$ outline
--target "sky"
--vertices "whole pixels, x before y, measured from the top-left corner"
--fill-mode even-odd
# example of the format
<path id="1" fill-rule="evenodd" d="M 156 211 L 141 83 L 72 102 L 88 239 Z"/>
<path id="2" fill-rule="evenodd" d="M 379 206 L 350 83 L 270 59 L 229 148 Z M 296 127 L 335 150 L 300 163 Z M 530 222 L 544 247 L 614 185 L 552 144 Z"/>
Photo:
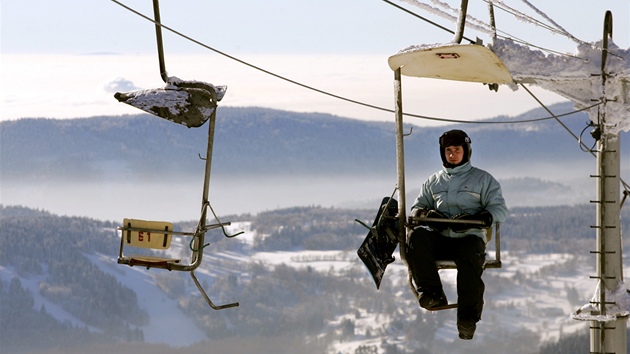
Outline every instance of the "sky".
<path id="1" fill-rule="evenodd" d="M 391 121 L 394 117 L 393 73 L 387 64 L 388 57 L 409 46 L 451 42 L 454 35 L 381 0 L 332 0 L 306 1 L 271 0 L 189 1 L 161 0 L 160 7 L 162 23 L 197 42 L 163 29 L 165 65 L 170 76 L 228 86 L 227 94 L 219 106 L 255 106 L 302 112 L 322 112 L 355 119 Z M 0 108 L 0 120 L 8 120 L 31 117 L 72 118 L 105 115 L 137 114 L 142 112 L 115 100 L 113 93 L 162 87 L 164 83 L 160 77 L 154 24 L 110 0 L 6 1 L 0 2 L 0 58 L 2 102 Z M 504 85 L 495 93 L 482 84 L 430 79 L 403 78 L 403 110 L 408 113 L 443 118 L 473 120 L 503 115 L 514 116 L 540 106 L 522 89 L 514 91 Z M 613 12 L 613 42 L 621 48 L 629 48 L 630 4 L 617 0 L 528 0 L 503 0 L 504 4 L 543 23 L 561 27 L 579 40 L 592 43 L 601 40 L 605 10 Z M 565 53 L 576 53 L 576 42 L 495 7 L 496 24 L 501 34 L 522 39 L 537 46 Z M 422 0 L 419 7 L 414 0 L 390 2 L 451 30 L 455 30 L 456 13 L 452 12 L 449 20 L 441 15 L 449 8 L 459 8 L 460 1 Z M 469 0 L 468 14 L 481 22 L 488 23 L 488 5 L 483 0 Z M 540 87 L 532 87 L 532 91 L 545 105 L 567 100 Z M 152 1 L 124 0 L 124 4 L 149 17 L 153 17 Z M 478 26 L 465 29 L 464 38 L 481 38 L 486 44 L 492 41 L 489 32 Z M 329 94 L 323 94 L 262 72 L 253 66 Z M 370 108 L 333 97 L 337 96 L 383 108 Z M 431 121 L 412 119 L 411 124 L 436 124 Z"/>

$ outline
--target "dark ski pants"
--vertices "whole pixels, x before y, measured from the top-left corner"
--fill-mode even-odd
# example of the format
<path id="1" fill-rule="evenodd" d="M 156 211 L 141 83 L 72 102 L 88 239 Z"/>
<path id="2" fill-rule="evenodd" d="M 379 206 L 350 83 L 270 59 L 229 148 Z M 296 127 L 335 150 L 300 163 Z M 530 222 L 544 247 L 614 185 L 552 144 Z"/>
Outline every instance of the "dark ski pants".
<path id="1" fill-rule="evenodd" d="M 485 242 L 476 235 L 469 235 L 462 238 L 451 238 L 423 228 L 418 228 L 411 233 L 407 250 L 407 260 L 414 281 L 419 292 L 432 291 L 438 291 L 442 289 L 442 285 L 435 260 L 453 260 L 457 267 L 457 284 L 458 306 L 457 319 L 472 320 L 476 322 L 480 320 L 483 307 L 483 296 L 485 288 L 482 278 L 483 266 L 485 259 Z"/>

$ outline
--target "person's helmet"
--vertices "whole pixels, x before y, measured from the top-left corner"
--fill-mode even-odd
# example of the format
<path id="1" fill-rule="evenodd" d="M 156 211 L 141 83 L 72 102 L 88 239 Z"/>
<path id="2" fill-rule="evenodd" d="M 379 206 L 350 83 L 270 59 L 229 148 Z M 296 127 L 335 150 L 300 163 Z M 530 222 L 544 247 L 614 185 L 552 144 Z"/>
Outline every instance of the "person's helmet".
<path id="1" fill-rule="evenodd" d="M 472 154 L 471 140 L 465 132 L 461 130 L 451 130 L 442 134 L 439 139 L 440 151 L 440 155 L 444 166 L 449 167 L 453 167 L 461 165 L 469 161 Z M 452 165 L 447 162 L 445 154 L 445 148 L 449 146 L 462 146 L 464 149 L 464 155 L 462 161 L 457 165 Z"/>

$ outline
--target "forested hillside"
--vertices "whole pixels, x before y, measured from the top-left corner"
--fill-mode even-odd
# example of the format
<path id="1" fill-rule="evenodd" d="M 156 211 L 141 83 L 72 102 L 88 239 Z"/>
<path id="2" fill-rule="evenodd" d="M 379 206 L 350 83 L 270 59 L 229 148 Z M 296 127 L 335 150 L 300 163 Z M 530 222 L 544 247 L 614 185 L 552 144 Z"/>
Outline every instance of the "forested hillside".
<path id="1" fill-rule="evenodd" d="M 85 218 L 56 216 L 46 212 L 17 207 L 0 207 L 0 266 L 14 270 L 18 274 L 41 279 L 38 283 L 38 293 L 62 307 L 82 321 L 99 330 L 103 335 L 92 334 L 85 328 L 77 328 L 66 323 L 59 323 L 50 317 L 45 307 L 33 309 L 33 293 L 23 288 L 18 278 L 14 278 L 8 283 L 2 282 L 0 289 L 2 293 L 0 305 L 0 341 L 6 349 L 25 344 L 44 348 L 54 345 L 62 345 L 71 339 L 78 340 L 86 336 L 101 341 L 124 338 L 134 333 L 128 325 L 139 326 L 146 322 L 147 314 L 138 308 L 136 294 L 119 284 L 115 278 L 101 272 L 85 255 L 94 252 L 109 253 L 114 252 L 117 239 L 114 224 Z M 140 330 L 136 339 L 142 339 Z"/>
<path id="2" fill-rule="evenodd" d="M 108 255 L 109 262 L 115 262 L 119 241 L 115 231 L 116 223 L 85 218 L 58 216 L 42 211 L 4 205 L 0 210 L 0 291 L 2 300 L 0 304 L 0 339 L 3 349 L 9 352 L 55 350 L 81 353 L 80 346 L 90 343 L 104 352 L 116 352 L 118 343 L 129 350 L 131 343 L 143 343 L 145 334 L 143 328 L 150 316 L 142 307 L 135 293 L 98 267 L 90 257 L 95 254 Z M 261 341 L 270 352 L 293 353 L 296 348 L 305 353 L 319 353 L 333 341 L 348 340 L 357 333 L 360 324 L 369 319 L 363 309 L 379 313 L 387 326 L 361 334 L 362 338 L 385 338 L 393 331 L 410 334 L 409 345 L 417 346 L 417 353 L 431 353 L 429 344 L 444 349 L 433 337 L 450 317 L 446 312 L 432 315 L 419 312 L 413 317 L 399 316 L 401 303 L 397 294 L 406 285 L 394 284 L 391 272 L 380 291 L 376 291 L 363 269 L 352 268 L 342 273 L 318 270 L 311 267 L 296 268 L 280 263 L 274 266 L 260 262 L 243 262 L 229 259 L 251 252 L 243 241 L 225 238 L 216 230 L 208 238 L 212 243 L 212 252 L 227 252 L 231 257 L 208 254 L 213 268 L 230 270 L 218 273 L 212 282 L 204 282 L 204 287 L 219 301 L 224 301 L 224 294 L 230 294 L 242 304 L 235 312 L 210 312 L 188 278 L 157 272 L 154 278 L 159 289 L 178 301 L 180 307 L 198 327 L 203 329 L 213 348 L 235 347 L 248 352 L 263 338 L 276 338 L 274 342 Z M 353 219 L 371 222 L 375 211 L 326 208 L 312 206 L 277 210 L 259 214 L 226 217 L 234 221 L 248 222 L 256 236 L 251 247 L 258 252 L 281 252 L 305 250 L 332 251 L 330 261 L 348 261 L 338 252 L 349 251 L 352 256 L 367 231 Z M 514 208 L 502 228 L 502 250 L 513 255 L 564 253 L 588 257 L 588 252 L 595 244 L 595 233 L 590 227 L 595 208 L 589 204 L 572 207 Z M 504 333 L 501 342 L 476 342 L 474 352 L 481 353 L 486 344 L 496 348 L 512 348 L 514 353 L 532 353 L 531 341 L 537 342 L 536 334 L 523 329 L 520 334 Z M 488 287 L 495 292 L 512 286 L 494 271 L 485 276 Z M 70 322 L 58 319 L 59 310 L 44 307 L 33 308 L 37 298 L 43 298 L 76 318 Z M 384 339 L 381 345 L 390 348 L 388 353 L 400 353 L 401 347 Z M 630 213 L 625 209 L 622 216 L 622 229 L 629 230 Z M 509 311 L 515 311 L 514 305 L 493 304 L 489 299 L 489 309 L 506 307 Z M 515 282 L 522 284 L 539 280 L 522 274 Z M 177 352 L 209 352 L 192 345 Z M 177 228 L 194 227 L 195 221 L 181 221 Z M 156 352 L 169 352 L 169 348 L 150 346 Z M 566 293 L 570 300 L 579 303 L 579 296 Z M 403 301 L 410 301 L 406 292 Z"/>
<path id="3" fill-rule="evenodd" d="M 594 246 L 596 232 L 590 226 L 595 223 L 595 205 L 579 205 L 573 206 L 539 207 L 526 207 L 512 208 L 507 221 L 501 225 L 502 248 L 508 251 L 531 253 L 577 253 Z M 354 218 L 369 215 L 371 211 L 311 208 L 294 208 L 257 214 L 253 219 L 252 228 L 270 236 L 256 243 L 261 250 L 285 250 L 297 247 L 312 249 L 347 249 L 357 247 L 347 235 L 366 232 L 364 228 L 350 221 Z M 622 209 L 622 230 L 630 230 L 630 209 Z M 371 223 L 371 217 L 364 217 L 363 221 Z M 309 225 L 311 220 L 317 222 Z"/>

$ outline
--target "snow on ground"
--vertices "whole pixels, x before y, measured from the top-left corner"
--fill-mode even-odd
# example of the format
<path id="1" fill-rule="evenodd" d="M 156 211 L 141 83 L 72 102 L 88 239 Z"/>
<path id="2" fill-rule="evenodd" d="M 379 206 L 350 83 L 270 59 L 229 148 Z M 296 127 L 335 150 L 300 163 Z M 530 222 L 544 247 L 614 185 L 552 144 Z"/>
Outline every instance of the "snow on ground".
<path id="1" fill-rule="evenodd" d="M 530 254 L 512 253 L 504 251 L 502 255 L 503 269 L 487 269 L 485 273 L 505 279 L 505 290 L 500 291 L 492 288 L 486 288 L 486 308 L 483 319 L 479 326 L 477 336 L 481 341 L 485 335 L 492 335 L 493 328 L 500 327 L 516 333 L 521 328 L 525 328 L 540 335 L 542 340 L 555 340 L 562 334 L 566 334 L 585 329 L 584 322 L 571 319 L 571 314 L 580 306 L 571 304 L 567 299 L 567 288 L 575 288 L 581 301 L 587 303 L 597 283 L 588 277 L 593 274 L 595 261 L 590 255 L 552 254 Z M 317 271 L 342 274 L 345 270 L 364 267 L 354 251 L 322 251 L 300 250 L 296 251 L 261 252 L 250 251 L 245 254 L 230 252 L 210 253 L 204 256 L 207 263 L 216 264 L 226 260 L 244 265 L 250 262 L 258 262 L 271 266 L 283 264 L 298 268 L 310 267 Z M 333 352 L 352 353 L 360 345 L 380 345 L 382 338 L 367 338 L 364 333 L 374 333 L 387 324 L 388 319 L 360 309 L 362 315 L 357 318 L 351 316 L 355 324 L 355 338 L 335 344 Z M 391 279 L 396 286 L 403 284 L 399 293 L 410 292 L 406 284 L 407 271 L 396 251 L 397 261 L 389 266 L 385 276 Z M 457 340 L 455 316 L 452 316 L 436 334 L 436 338 L 448 342 Z M 249 223 L 234 223 L 229 232 L 246 231 L 237 238 L 251 246 L 256 235 L 250 230 Z M 446 288 L 450 290 L 449 298 L 455 300 L 456 270 L 442 270 L 440 273 Z M 209 277 L 221 273 L 220 267 L 203 267 L 198 272 Z M 414 302 L 395 300 L 400 302 L 401 307 L 411 306 L 410 311 L 421 311 Z M 341 314 L 335 322 L 329 324 L 329 328 L 336 328 L 347 315 Z M 365 270 L 366 281 L 372 282 L 366 269 Z M 528 281 L 516 281 L 517 277 L 524 277 Z M 573 269 L 574 263 L 580 265 L 578 270 Z"/>
<path id="2" fill-rule="evenodd" d="M 569 303 L 567 289 L 574 288 L 582 302 L 587 303 L 597 283 L 588 277 L 593 274 L 595 261 L 590 255 L 552 254 L 529 254 L 502 252 L 503 269 L 489 269 L 484 273 L 505 279 L 504 290 L 486 288 L 486 308 L 476 336 L 481 340 L 487 335 L 492 335 L 492 329 L 499 327 L 514 333 L 525 328 L 540 335 L 542 340 L 556 340 L 562 334 L 566 334 L 585 329 L 585 322 L 573 320 L 570 315 L 580 306 Z M 351 267 L 363 267 L 355 252 L 329 251 L 296 251 L 294 252 L 259 252 L 251 254 L 251 261 L 258 261 L 270 265 L 284 264 L 298 268 L 311 267 L 316 270 L 326 272 L 333 270 L 337 273 Z M 358 346 L 380 343 L 381 339 L 367 339 L 362 336 L 368 329 L 374 334 L 374 328 L 384 326 L 384 318 L 376 319 L 374 314 L 364 314 L 358 319 L 352 318 L 356 327 L 356 339 L 338 343 L 334 348 L 335 353 L 353 353 Z M 385 277 L 391 279 L 395 285 L 404 284 L 399 293 L 410 291 L 406 285 L 406 269 L 399 259 L 388 267 Z M 456 301 L 455 289 L 457 271 L 443 269 L 440 273 L 449 299 Z M 457 340 L 455 318 L 454 314 L 436 334 L 436 338 L 448 342 Z M 398 300 L 402 307 L 411 306 L 408 312 L 420 311 L 415 303 Z M 345 317 L 341 316 L 335 321 L 340 323 Z M 366 269 L 366 281 L 371 281 Z M 573 269 L 573 263 L 578 264 L 578 269 Z M 523 277 L 527 280 L 515 280 Z"/>
<path id="3" fill-rule="evenodd" d="M 280 251 L 278 252 L 259 252 L 252 254 L 252 261 L 261 261 L 265 264 L 276 266 L 277 265 L 284 264 L 299 268 L 304 268 L 309 267 L 317 271 L 324 272 L 333 270 L 337 273 L 345 269 L 356 266 L 358 259 L 355 251 L 300 251 L 296 252 L 286 251 Z"/>
<path id="4" fill-rule="evenodd" d="M 597 285 L 595 280 L 588 278 L 595 273 L 595 259 L 587 253 L 583 255 L 559 254 L 526 254 L 503 251 L 502 255 L 503 269 L 486 269 L 484 276 L 487 280 L 484 314 L 475 337 L 481 341 L 499 328 L 513 333 L 525 328 L 540 335 L 542 340 L 556 340 L 560 335 L 586 329 L 589 324 L 571 319 L 571 314 L 589 301 Z M 168 298 L 156 284 L 155 277 L 159 275 L 186 277 L 188 285 L 190 278 L 188 273 L 117 265 L 115 255 L 85 255 L 104 272 L 117 278 L 120 283 L 136 291 L 141 308 L 150 314 L 150 323 L 143 328 L 146 343 L 164 343 L 174 346 L 186 346 L 206 339 L 204 332 L 193 324 L 179 308 L 176 301 Z M 306 250 L 267 252 L 257 252 L 247 246 L 243 252 L 225 251 L 213 251 L 211 244 L 203 255 L 203 265 L 195 272 L 202 284 L 209 285 L 217 277 L 236 273 L 241 281 L 247 281 L 246 268 L 251 263 L 259 263 L 269 266 L 284 264 L 296 268 L 310 267 L 317 271 L 342 275 L 348 270 L 364 269 L 366 282 L 372 282 L 368 273 L 354 251 L 318 251 Z M 361 345 L 380 345 L 384 338 L 377 335 L 392 320 L 382 314 L 370 313 L 368 309 L 349 309 L 347 314 L 342 314 L 327 326 L 329 331 L 340 331 L 340 322 L 349 317 L 355 324 L 355 336 L 333 346 L 330 350 L 336 353 L 352 353 Z M 396 251 L 396 261 L 388 267 L 385 277 L 399 295 L 396 300 L 402 315 L 421 312 L 407 285 L 407 271 Z M 81 326 L 83 322 L 39 294 L 39 285 L 45 276 L 19 277 L 23 284 L 34 296 L 36 310 L 43 305 L 55 318 Z M 446 342 L 457 341 L 455 311 L 449 312 L 446 324 L 436 332 L 436 339 Z M 235 238 L 251 246 L 256 235 L 251 231 L 250 223 L 234 223 L 227 233 L 246 232 Z M 449 300 L 455 301 L 456 270 L 440 270 Z M 175 239 L 167 255 L 177 257 L 190 254 L 188 241 Z M 12 268 L 0 267 L 0 277 L 5 283 L 17 274 Z M 580 304 L 568 301 L 568 289 L 574 288 Z M 403 334 L 387 334 L 388 342 L 404 341 Z"/>
<path id="5" fill-rule="evenodd" d="M 206 339 L 205 333 L 193 324 L 189 318 L 178 308 L 177 302 L 168 298 L 155 284 L 153 277 L 160 270 L 153 270 L 147 271 L 146 268 L 121 266 L 116 263 L 116 259 L 111 255 L 85 255 L 105 273 L 113 276 L 122 284 L 135 292 L 141 309 L 146 310 L 150 316 L 149 324 L 143 328 L 145 341 L 149 343 L 163 343 L 175 346 L 185 346 Z M 19 276 L 12 267 L 0 267 L 0 279 L 7 284 L 13 277 L 19 277 L 21 285 L 31 293 L 34 299 L 34 309 L 39 310 L 43 305 L 49 314 L 61 322 L 67 322 L 78 327 L 85 327 L 93 331 L 100 331 L 96 328 L 87 326 L 82 320 L 64 310 L 61 306 L 50 301 L 40 293 L 40 284 L 46 279 L 46 272 L 40 275 Z M 188 273 L 179 273 L 174 276 L 188 276 Z"/>
<path id="6" fill-rule="evenodd" d="M 95 265 L 99 266 L 100 270 L 117 278 L 120 283 L 134 291 L 137 295 L 140 308 L 147 311 L 150 316 L 149 325 L 142 327 L 145 342 L 152 343 L 163 343 L 175 346 L 186 346 L 207 339 L 205 333 L 194 324 L 181 310 L 175 300 L 169 299 L 167 295 L 158 288 L 153 277 L 160 272 L 168 272 L 164 270 L 156 269 L 148 270 L 142 267 L 131 267 L 118 265 L 112 255 L 100 255 L 88 256 Z M 168 276 L 180 276 L 189 277 L 188 272 L 170 272 Z"/>

